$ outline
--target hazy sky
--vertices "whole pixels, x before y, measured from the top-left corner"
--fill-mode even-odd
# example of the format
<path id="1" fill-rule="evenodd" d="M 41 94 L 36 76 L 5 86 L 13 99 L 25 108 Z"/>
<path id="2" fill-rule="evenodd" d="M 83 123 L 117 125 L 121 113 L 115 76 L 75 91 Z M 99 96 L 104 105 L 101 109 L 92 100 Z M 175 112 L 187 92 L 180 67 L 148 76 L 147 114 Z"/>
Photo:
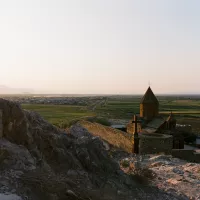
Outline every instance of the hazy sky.
<path id="1" fill-rule="evenodd" d="M 200 0 L 195 0 L 5 0 L 0 2 L 0 85 L 17 88 L 31 88 L 37 91 L 43 91 L 55 93 L 100 93 L 131 94 L 142 93 L 147 89 L 149 79 L 152 84 L 152 88 L 155 93 L 200 93 Z"/>

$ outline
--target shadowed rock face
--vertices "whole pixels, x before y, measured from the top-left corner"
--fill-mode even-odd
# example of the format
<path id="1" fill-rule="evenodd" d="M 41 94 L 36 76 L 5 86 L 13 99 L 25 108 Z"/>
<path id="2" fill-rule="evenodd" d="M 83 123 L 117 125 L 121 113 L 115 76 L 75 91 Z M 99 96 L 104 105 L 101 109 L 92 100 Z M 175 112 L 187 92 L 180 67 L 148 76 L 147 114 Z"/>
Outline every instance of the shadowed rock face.
<path id="1" fill-rule="evenodd" d="M 5 100 L 4 99 L 0 99 L 0 108 L 2 111 L 2 115 L 3 133 L 3 137 L 4 137 L 10 141 L 15 143 L 17 144 L 28 145 L 28 143 L 31 143 L 31 137 L 29 134 L 28 129 L 28 125 L 26 117 L 24 112 L 19 105 Z"/>
<path id="2" fill-rule="evenodd" d="M 94 137 L 85 129 L 79 125 L 75 125 L 70 129 L 68 134 L 60 130 L 47 122 L 36 113 L 22 110 L 18 104 L 0 98 L 0 108 L 3 114 L 2 122 L 3 126 L 3 136 L 0 140 L 0 195 L 12 194 L 17 195 L 23 199 L 34 200 L 40 200 L 89 199 L 136 199 L 143 199 L 144 194 L 147 196 L 146 199 L 180 199 L 177 197 L 173 197 L 163 192 L 159 191 L 154 188 L 146 187 L 138 184 L 128 176 L 122 173 L 117 163 L 109 157 L 105 149 L 102 141 L 98 137 Z"/>

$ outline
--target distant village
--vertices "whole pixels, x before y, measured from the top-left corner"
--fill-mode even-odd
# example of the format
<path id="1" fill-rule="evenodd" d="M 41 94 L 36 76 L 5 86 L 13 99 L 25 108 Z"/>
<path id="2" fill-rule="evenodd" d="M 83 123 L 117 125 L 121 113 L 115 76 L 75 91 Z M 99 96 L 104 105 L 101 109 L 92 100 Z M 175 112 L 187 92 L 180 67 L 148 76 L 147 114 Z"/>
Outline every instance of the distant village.
<path id="1" fill-rule="evenodd" d="M 66 96 L 52 95 L 8 95 L 5 98 L 12 101 L 22 104 L 43 104 L 62 105 L 76 105 L 85 106 L 90 105 L 94 103 L 97 103 L 105 99 L 105 97 L 72 97 L 65 95 Z M 4 97 L 3 94 L 2 96 Z"/>

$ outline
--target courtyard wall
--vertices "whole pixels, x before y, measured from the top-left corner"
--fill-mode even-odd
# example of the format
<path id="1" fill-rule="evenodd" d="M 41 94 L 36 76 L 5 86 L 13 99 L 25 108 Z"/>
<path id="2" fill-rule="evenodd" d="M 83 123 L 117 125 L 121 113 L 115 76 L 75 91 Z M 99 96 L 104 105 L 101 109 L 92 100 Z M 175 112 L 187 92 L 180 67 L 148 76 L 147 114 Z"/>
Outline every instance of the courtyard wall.
<path id="1" fill-rule="evenodd" d="M 171 135 L 157 134 L 142 134 L 138 137 L 140 137 L 139 146 L 139 153 L 142 154 L 158 154 L 162 153 L 167 154 L 171 154 L 173 146 L 173 138 Z"/>
<path id="2" fill-rule="evenodd" d="M 185 160 L 189 162 L 191 162 L 200 163 L 200 153 L 197 153 L 197 152 L 193 150 L 177 149 L 173 149 L 172 152 L 172 156 L 178 158 Z"/>

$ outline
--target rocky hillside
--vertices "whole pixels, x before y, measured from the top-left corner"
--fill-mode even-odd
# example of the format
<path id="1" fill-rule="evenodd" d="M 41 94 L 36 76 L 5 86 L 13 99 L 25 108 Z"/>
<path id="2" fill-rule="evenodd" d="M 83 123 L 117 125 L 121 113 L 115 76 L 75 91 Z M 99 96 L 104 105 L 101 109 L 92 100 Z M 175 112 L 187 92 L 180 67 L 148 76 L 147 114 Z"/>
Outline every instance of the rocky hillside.
<path id="1" fill-rule="evenodd" d="M 183 160 L 178 159 L 173 157 L 169 155 L 144 155 L 142 156 L 131 156 L 124 158 L 120 161 L 122 170 L 128 174 L 134 174 L 135 168 L 139 164 L 139 169 L 143 172 L 148 172 L 148 174 L 152 174 L 155 176 L 150 181 L 151 186 L 156 186 L 161 189 L 169 193 L 181 195 L 186 199 L 193 199 L 200 200 L 200 164 L 194 163 L 189 163 Z"/>
<path id="2" fill-rule="evenodd" d="M 125 174 L 120 168 L 118 163 L 110 158 L 101 139 L 92 135 L 84 128 L 80 125 L 75 125 L 69 130 L 68 134 L 58 129 L 44 120 L 36 113 L 22 110 L 18 104 L 0 98 L 0 108 L 3 113 L 3 136 L 0 140 L 0 199 L 3 200 L 79 200 L 92 200 L 125 199 L 129 200 L 134 199 L 183 199 L 176 195 L 172 195 L 159 189 L 142 184 L 138 182 L 131 176 Z"/>

